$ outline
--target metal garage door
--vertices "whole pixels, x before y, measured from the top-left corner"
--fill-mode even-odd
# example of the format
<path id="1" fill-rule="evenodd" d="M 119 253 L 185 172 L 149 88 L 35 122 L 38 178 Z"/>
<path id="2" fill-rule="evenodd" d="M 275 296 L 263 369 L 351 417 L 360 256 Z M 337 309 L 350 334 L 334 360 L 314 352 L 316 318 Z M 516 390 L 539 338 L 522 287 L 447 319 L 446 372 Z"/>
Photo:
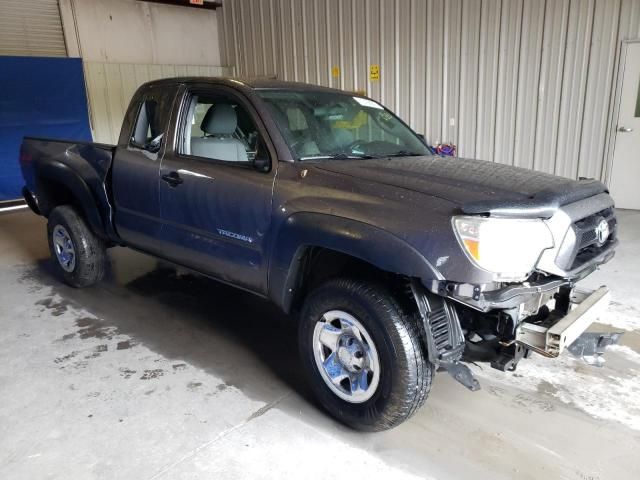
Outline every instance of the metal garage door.
<path id="1" fill-rule="evenodd" d="M 41 56 L 66 56 L 66 49 L 58 4 L 58 0 L 0 0 L 0 55 Z"/>

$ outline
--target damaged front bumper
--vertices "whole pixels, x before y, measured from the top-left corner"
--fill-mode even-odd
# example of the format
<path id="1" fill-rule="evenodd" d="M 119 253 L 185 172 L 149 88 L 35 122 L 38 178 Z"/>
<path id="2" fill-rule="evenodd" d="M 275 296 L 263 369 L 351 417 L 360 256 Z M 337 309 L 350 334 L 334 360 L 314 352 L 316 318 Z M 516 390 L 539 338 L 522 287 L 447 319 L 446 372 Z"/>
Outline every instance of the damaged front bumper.
<path id="1" fill-rule="evenodd" d="M 572 276 L 563 277 L 553 276 L 544 277 L 536 281 L 511 284 L 497 288 L 493 285 L 476 285 L 443 281 L 435 282 L 431 289 L 435 293 L 445 296 L 457 302 L 479 311 L 486 312 L 497 309 L 511 309 L 532 301 L 538 302 L 550 293 L 554 293 L 564 287 L 571 287 L 597 269 L 600 265 L 609 261 L 615 255 L 615 242 L 610 247 L 592 260 L 590 264 L 584 267 L 578 272 L 572 272 Z"/>
<path id="2" fill-rule="evenodd" d="M 606 310 L 610 301 L 610 293 L 607 287 L 603 286 L 592 292 L 575 291 L 571 297 L 566 314 L 556 309 L 552 310 L 546 319 L 531 322 L 526 320 L 520 323 L 516 330 L 516 342 L 544 356 L 553 358 L 558 356 L 578 339 Z"/>
<path id="3" fill-rule="evenodd" d="M 492 367 L 505 371 L 514 371 L 521 358 L 527 358 L 532 351 L 549 358 L 558 357 L 565 349 L 593 365 L 600 366 L 604 361 L 602 355 L 606 347 L 617 342 L 622 333 L 598 333 L 585 331 L 607 310 L 610 299 L 609 289 L 603 286 L 592 292 L 575 290 L 565 282 L 558 282 L 538 291 L 539 299 L 536 308 L 531 305 L 523 304 L 498 314 L 497 319 L 511 318 L 512 328 L 505 327 L 500 335 L 497 330 L 493 341 L 486 341 L 485 351 L 491 352 L 491 358 L 478 361 L 490 361 Z M 423 323 L 425 344 L 430 362 L 436 367 L 446 370 L 459 382 L 472 391 L 478 390 L 481 386 L 469 368 L 462 361 L 476 361 L 469 358 L 466 352 L 473 330 L 467 321 L 462 326 L 458 310 L 451 301 L 428 291 L 415 279 L 410 285 Z M 488 315 L 476 311 L 476 315 Z"/>

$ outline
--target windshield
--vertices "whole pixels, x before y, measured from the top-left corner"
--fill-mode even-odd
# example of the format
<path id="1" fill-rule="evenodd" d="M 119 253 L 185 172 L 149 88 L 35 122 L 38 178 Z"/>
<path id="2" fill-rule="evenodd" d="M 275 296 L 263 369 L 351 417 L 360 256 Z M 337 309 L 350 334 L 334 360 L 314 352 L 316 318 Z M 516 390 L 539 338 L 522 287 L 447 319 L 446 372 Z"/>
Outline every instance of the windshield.
<path id="1" fill-rule="evenodd" d="M 267 103 L 279 128 L 297 160 L 327 159 L 374 158 L 396 156 L 430 155 L 428 148 L 418 136 L 392 113 L 376 102 L 367 98 L 341 93 L 317 91 L 258 90 L 257 94 Z"/>

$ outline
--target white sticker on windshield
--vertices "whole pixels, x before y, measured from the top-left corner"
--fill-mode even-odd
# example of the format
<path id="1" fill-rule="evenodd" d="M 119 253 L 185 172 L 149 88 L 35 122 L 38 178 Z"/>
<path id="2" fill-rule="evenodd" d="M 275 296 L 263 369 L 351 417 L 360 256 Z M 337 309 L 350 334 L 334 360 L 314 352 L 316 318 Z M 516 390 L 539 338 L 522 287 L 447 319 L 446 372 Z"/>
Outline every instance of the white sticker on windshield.
<path id="1" fill-rule="evenodd" d="M 366 98 L 358 97 L 353 97 L 354 100 L 361 105 L 365 107 L 374 108 L 383 110 L 384 109 L 381 105 L 374 101 Z"/>

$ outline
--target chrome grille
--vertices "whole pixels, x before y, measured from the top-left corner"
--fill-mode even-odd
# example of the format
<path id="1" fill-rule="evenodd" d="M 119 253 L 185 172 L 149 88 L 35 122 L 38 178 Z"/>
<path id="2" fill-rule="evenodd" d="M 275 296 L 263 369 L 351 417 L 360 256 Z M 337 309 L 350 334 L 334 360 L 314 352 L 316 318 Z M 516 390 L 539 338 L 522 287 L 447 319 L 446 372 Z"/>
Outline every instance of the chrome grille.
<path id="1" fill-rule="evenodd" d="M 563 250 L 558 257 L 557 262 L 558 266 L 567 270 L 572 270 L 579 267 L 592 259 L 608 248 L 611 244 L 615 242 L 617 231 L 617 223 L 614 208 L 608 208 L 576 221 L 571 226 L 571 232 L 575 240 L 567 245 L 563 245 Z M 603 218 L 607 221 L 609 228 L 609 236 L 602 246 L 598 244 L 596 228 Z"/>

